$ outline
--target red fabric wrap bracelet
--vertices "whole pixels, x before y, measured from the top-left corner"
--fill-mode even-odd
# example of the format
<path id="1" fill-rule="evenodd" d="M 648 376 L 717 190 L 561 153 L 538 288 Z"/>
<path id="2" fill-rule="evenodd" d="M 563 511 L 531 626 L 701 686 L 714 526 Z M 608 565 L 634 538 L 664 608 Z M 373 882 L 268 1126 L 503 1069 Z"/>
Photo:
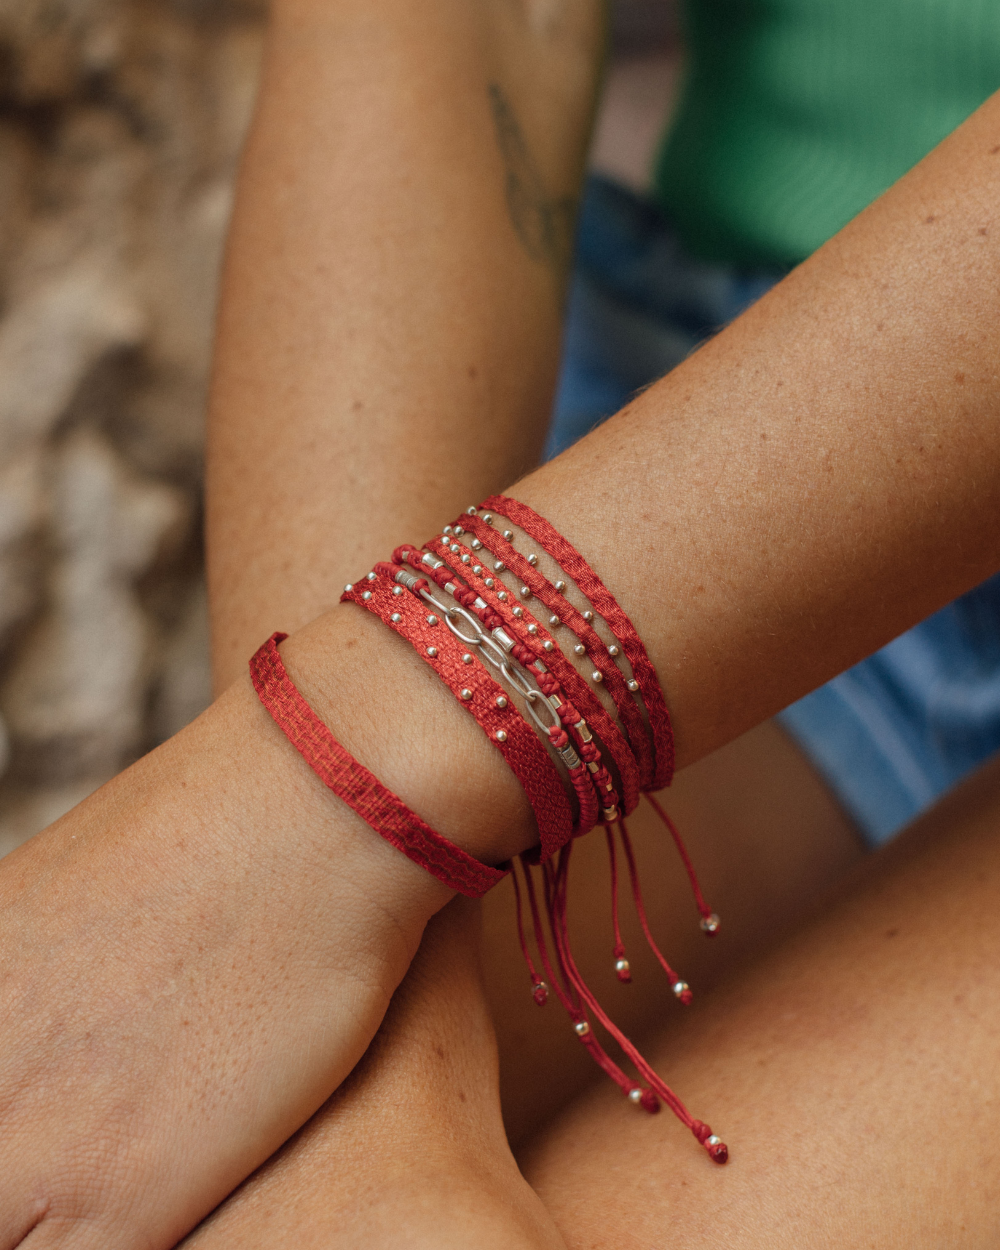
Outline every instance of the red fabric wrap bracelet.
<path id="1" fill-rule="evenodd" d="M 395 594 L 397 588 L 391 577 L 377 569 L 372 580 L 365 580 L 343 594 L 342 601 L 354 602 L 370 611 L 409 642 L 422 660 L 429 665 L 452 691 L 459 705 L 475 718 L 517 777 L 531 804 L 538 825 L 542 859 L 551 855 L 572 836 L 573 814 L 567 795 L 542 743 L 474 654 L 468 664 L 461 657 L 470 653 L 435 614 L 409 593 Z"/>
<path id="2" fill-rule="evenodd" d="M 260 647 L 250 662 L 251 679 L 261 702 L 286 737 L 330 790 L 352 808 L 373 830 L 425 870 L 456 891 L 472 898 L 481 897 L 506 876 L 506 871 L 484 865 L 437 833 L 357 760 L 338 741 L 301 696 L 284 667 L 277 645 L 288 636 L 277 632 Z"/>
<path id="3" fill-rule="evenodd" d="M 579 971 L 569 941 L 567 898 L 573 839 L 598 824 L 604 828 L 609 853 L 614 970 L 623 983 L 632 979 L 619 922 L 617 849 L 620 845 L 640 926 L 679 1003 L 689 1005 L 693 994 L 658 948 L 645 911 L 632 844 L 624 819 L 644 791 L 674 840 L 688 874 L 703 930 L 711 937 L 720 926 L 700 890 L 691 860 L 672 821 L 648 792 L 669 784 L 674 764 L 673 736 L 665 698 L 645 647 L 621 606 L 580 553 L 534 510 L 506 496 L 493 496 L 478 509 L 473 507 L 422 548 L 400 547 L 342 596 L 375 615 L 414 647 L 502 754 L 531 803 L 539 831 L 539 846 L 519 858 L 534 943 L 548 982 L 541 979 L 530 952 L 517 869 L 513 873 L 518 933 L 535 1002 L 543 1006 L 552 990 L 567 1012 L 577 1037 L 631 1102 L 653 1113 L 666 1104 L 718 1164 L 727 1161 L 728 1148 L 706 1123 L 696 1119 L 602 1008 Z M 322 780 L 381 836 L 446 885 L 472 898 L 484 894 L 510 870 L 487 867 L 439 835 L 344 749 L 296 691 L 278 655 L 279 633 L 261 648 L 250 663 L 255 689 L 274 720 Z M 494 516 L 507 519 L 552 559 L 592 606 L 581 612 L 565 594 L 565 580 L 549 581 L 537 567 L 537 555 L 518 552 L 513 529 L 496 529 Z M 634 1067 L 637 1078 L 622 1070 L 594 1034 L 592 1022 L 600 1025 Z M 582 674 L 559 645 L 559 627 L 570 631 L 575 656 L 589 658 L 588 672 Z M 523 704 L 523 712 L 490 672 L 491 667 Z M 611 700 L 604 704 L 588 683 L 602 686 Z M 516 588 L 504 581 L 503 572 L 518 578 Z M 541 876 L 541 898 L 537 894 L 533 873 Z"/>

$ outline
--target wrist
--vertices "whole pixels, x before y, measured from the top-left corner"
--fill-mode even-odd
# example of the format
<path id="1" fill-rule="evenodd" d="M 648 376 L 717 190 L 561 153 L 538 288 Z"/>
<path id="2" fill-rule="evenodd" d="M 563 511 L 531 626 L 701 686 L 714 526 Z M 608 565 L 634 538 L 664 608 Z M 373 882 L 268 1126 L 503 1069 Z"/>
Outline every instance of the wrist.
<path id="1" fill-rule="evenodd" d="M 308 704 L 349 752 L 438 833 L 484 863 L 500 864 L 537 843 L 538 832 L 528 799 L 502 757 L 473 718 L 460 709 L 451 693 L 422 661 L 410 645 L 369 614 L 342 607 L 323 616 L 282 643 L 282 655 L 291 676 Z"/>

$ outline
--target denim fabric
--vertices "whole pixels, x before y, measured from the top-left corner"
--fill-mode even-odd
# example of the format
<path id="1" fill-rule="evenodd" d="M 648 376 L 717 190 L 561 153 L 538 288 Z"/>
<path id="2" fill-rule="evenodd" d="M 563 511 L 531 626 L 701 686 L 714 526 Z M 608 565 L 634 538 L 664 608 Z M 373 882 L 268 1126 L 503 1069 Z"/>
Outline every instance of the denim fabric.
<path id="1" fill-rule="evenodd" d="M 1000 747 L 1000 574 L 916 626 L 873 655 L 785 710 L 778 719 L 816 766 L 872 846 L 883 843 Z M 547 455 L 556 455 L 625 404 L 634 394 L 681 362 L 693 348 L 744 310 L 783 275 L 775 271 L 739 272 L 685 256 L 665 219 L 654 206 L 603 178 L 590 178 L 582 204 L 575 271 L 571 284 L 563 361 Z"/>

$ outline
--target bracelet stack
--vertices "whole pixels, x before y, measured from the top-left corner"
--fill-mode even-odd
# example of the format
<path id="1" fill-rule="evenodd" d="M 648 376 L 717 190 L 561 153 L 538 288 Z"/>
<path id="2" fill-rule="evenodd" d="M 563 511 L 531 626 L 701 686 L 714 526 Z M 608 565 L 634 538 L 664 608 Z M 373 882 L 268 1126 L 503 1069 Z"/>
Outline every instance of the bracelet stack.
<path id="1" fill-rule="evenodd" d="M 360 582 L 346 586 L 342 599 L 366 608 L 408 641 L 478 723 L 522 785 L 537 822 L 540 843 L 514 863 L 497 868 L 482 864 L 436 833 L 343 748 L 302 699 L 283 668 L 275 634 L 250 662 L 254 685 L 265 707 L 321 779 L 383 837 L 454 890 L 477 898 L 510 873 L 515 887 L 518 930 L 536 1003 L 544 1005 L 552 989 L 566 1010 L 576 1034 L 598 1064 L 634 1103 L 654 1113 L 665 1103 L 719 1164 L 728 1159 L 727 1146 L 688 1111 L 601 1007 L 576 967 L 568 936 L 566 904 L 573 841 L 601 825 L 610 856 L 615 972 L 622 982 L 632 979 L 618 922 L 618 850 L 621 846 L 641 927 L 679 1002 L 689 1004 L 692 992 L 659 951 L 649 929 L 626 820 L 644 793 L 669 830 L 687 870 L 705 934 L 717 933 L 720 921 L 705 902 L 679 833 L 651 793 L 670 784 L 675 760 L 669 714 L 655 670 L 631 621 L 587 562 L 545 519 L 517 500 L 493 495 L 420 548 L 400 546 Z M 637 1070 L 638 1080 L 627 1075 L 605 1051 L 591 1024 L 598 1023 Z M 543 978 L 530 952 L 526 926 L 534 938 Z M 551 581 L 541 569 L 559 570 Z"/>

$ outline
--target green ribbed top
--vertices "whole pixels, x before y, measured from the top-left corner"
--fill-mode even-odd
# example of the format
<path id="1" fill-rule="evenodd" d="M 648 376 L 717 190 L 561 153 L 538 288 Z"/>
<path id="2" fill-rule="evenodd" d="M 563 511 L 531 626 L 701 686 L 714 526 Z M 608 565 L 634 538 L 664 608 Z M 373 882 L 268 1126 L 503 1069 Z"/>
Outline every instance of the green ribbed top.
<path id="1" fill-rule="evenodd" d="M 688 62 L 679 107 L 656 162 L 654 182 L 657 196 L 692 253 L 741 266 L 799 263 L 910 168 L 1000 86 L 1000 0 L 684 0 Z"/>

